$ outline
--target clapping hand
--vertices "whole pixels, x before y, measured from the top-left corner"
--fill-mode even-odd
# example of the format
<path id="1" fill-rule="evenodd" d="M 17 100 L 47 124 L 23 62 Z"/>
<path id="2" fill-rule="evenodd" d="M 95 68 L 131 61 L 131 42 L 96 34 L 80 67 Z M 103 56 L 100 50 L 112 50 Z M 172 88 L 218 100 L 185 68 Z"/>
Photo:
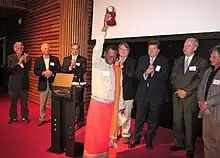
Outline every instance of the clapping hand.
<path id="1" fill-rule="evenodd" d="M 70 68 L 74 68 L 76 65 L 76 60 L 71 59 L 73 60 L 71 60 Z"/>
<path id="2" fill-rule="evenodd" d="M 149 65 L 149 66 L 146 70 L 145 72 L 147 76 L 148 75 L 154 72 L 154 66 L 153 65 Z"/>
<path id="3" fill-rule="evenodd" d="M 26 64 L 27 60 L 27 57 L 30 55 L 26 53 L 24 53 L 23 57 L 24 55 L 24 61 Z"/>

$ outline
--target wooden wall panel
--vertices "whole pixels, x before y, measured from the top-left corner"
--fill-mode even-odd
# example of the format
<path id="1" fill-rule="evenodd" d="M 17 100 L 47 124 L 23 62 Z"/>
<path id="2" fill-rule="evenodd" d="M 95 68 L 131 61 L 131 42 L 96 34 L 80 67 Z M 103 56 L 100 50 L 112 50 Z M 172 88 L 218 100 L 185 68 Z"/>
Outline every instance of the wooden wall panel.
<path id="1" fill-rule="evenodd" d="M 35 103 L 39 104 L 39 92 L 37 91 L 38 77 L 35 76 L 33 72 L 33 66 L 35 62 L 36 58 L 41 56 L 41 45 L 46 42 L 50 44 L 51 48 L 51 54 L 57 56 L 59 56 L 59 41 L 60 19 L 60 0 L 45 0 L 47 1 L 42 0 L 38 1 L 32 0 L 27 0 L 26 5 L 27 9 L 28 8 L 25 12 L 21 14 L 23 18 L 23 26 L 18 37 L 24 44 L 26 52 L 30 53 L 30 57 L 32 58 L 32 71 L 29 73 L 30 77 L 30 83 L 29 100 Z"/>
<path id="2" fill-rule="evenodd" d="M 0 6 L 11 8 L 24 9 L 25 7 L 25 0 L 0 0 Z"/>
<path id="3" fill-rule="evenodd" d="M 59 52 L 60 60 L 62 61 L 64 57 L 71 55 L 70 51 L 70 47 L 72 43 L 78 43 L 80 46 L 80 54 L 85 57 L 87 58 L 88 37 L 88 20 L 89 16 L 88 15 L 89 1 L 87 0 L 65 0 L 61 1 L 61 19 L 60 40 L 59 46 L 60 50 L 60 54 Z M 89 85 L 85 87 L 85 94 L 84 98 L 85 106 L 87 107 L 89 101 L 88 97 L 89 93 L 88 92 L 90 89 L 90 85 Z M 90 81 L 87 81 L 87 77 L 85 77 L 86 79 L 86 83 Z"/>
<path id="4" fill-rule="evenodd" d="M 59 57 L 62 64 L 62 59 L 70 54 L 70 45 L 75 42 L 80 44 L 80 50 L 81 54 L 88 59 L 88 71 L 85 77 L 86 81 L 88 84 L 85 89 L 85 106 L 87 106 L 89 102 L 91 91 L 91 58 L 93 45 L 88 44 L 90 37 L 92 14 L 92 0 L 26 0 L 26 10 L 19 13 L 12 17 L 10 17 L 3 22 L 4 24 L 8 23 L 4 27 L 4 34 L 7 38 L 7 44 L 8 52 L 12 51 L 14 42 L 18 41 L 22 41 L 24 44 L 26 52 L 30 53 L 30 57 L 32 58 L 32 71 L 28 74 L 30 74 L 30 83 L 29 100 L 35 103 L 39 104 L 39 93 L 37 90 L 38 77 L 35 76 L 33 72 L 33 66 L 36 59 L 42 55 L 40 48 L 43 43 L 49 43 L 51 47 L 51 54 Z M 20 26 L 17 22 L 18 18 L 22 18 L 22 23 Z"/>
<path id="5" fill-rule="evenodd" d="M 85 93 L 85 102 L 87 107 L 88 107 L 89 99 L 90 101 L 91 91 L 91 82 L 92 72 L 91 74 L 92 66 L 92 52 L 94 45 L 94 44 L 89 43 L 89 41 L 91 37 L 92 20 L 92 12 L 93 4 L 93 0 L 88 0 L 89 4 L 88 5 L 88 31 L 87 29 L 88 34 L 88 38 L 87 55 L 87 73 L 86 77 L 87 85 Z"/>

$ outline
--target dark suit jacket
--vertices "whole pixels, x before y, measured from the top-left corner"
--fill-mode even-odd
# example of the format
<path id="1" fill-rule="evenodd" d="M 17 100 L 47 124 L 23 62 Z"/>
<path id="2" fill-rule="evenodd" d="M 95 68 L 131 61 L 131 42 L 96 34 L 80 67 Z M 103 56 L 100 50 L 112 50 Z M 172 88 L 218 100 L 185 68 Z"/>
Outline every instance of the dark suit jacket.
<path id="1" fill-rule="evenodd" d="M 185 74 L 184 73 L 184 62 L 185 58 L 184 56 L 180 57 L 175 60 L 171 76 L 171 80 L 174 94 L 177 90 L 181 89 L 186 91 L 187 93 L 186 97 L 183 100 L 184 104 L 188 105 L 189 106 L 193 106 L 197 108 L 197 89 L 209 64 L 208 65 L 208 61 L 204 59 L 196 54 L 195 54 L 191 61 Z M 174 98 L 174 103 L 179 97 L 176 95 L 174 95 L 173 100 Z M 192 71 L 192 66 L 194 67 L 193 69 L 196 68 L 195 71 Z M 191 71 L 189 71 L 190 69 L 191 66 Z"/>
<path id="2" fill-rule="evenodd" d="M 72 58 L 72 54 L 71 56 L 65 57 L 62 65 L 62 72 L 65 73 L 74 74 L 74 78 L 73 81 L 78 82 L 80 78 L 80 82 L 84 82 L 84 77 L 83 77 L 86 72 L 87 66 L 87 60 L 86 58 L 79 55 L 78 56 L 76 60 L 77 65 L 75 66 L 77 67 L 73 68 L 70 72 L 69 67 L 71 63 Z"/>
<path id="3" fill-rule="evenodd" d="M 39 76 L 38 86 L 38 90 L 41 91 L 45 91 L 47 87 L 47 79 L 49 82 L 49 85 L 51 89 L 51 84 L 53 83 L 56 73 L 60 72 L 60 63 L 58 58 L 54 56 L 50 55 L 49 64 L 49 69 L 54 75 L 50 77 L 49 76 L 48 80 L 47 77 L 42 76 L 42 72 L 47 70 L 45 65 L 43 56 L 42 56 L 37 59 L 36 60 L 34 67 L 34 74 L 37 76 Z"/>
<path id="4" fill-rule="evenodd" d="M 123 99 L 126 100 L 130 100 L 135 98 L 136 88 L 136 80 L 135 75 L 136 63 L 135 59 L 134 59 L 131 57 L 127 57 L 125 61 L 124 62 L 122 71 L 123 75 L 122 88 L 123 86 Z"/>
<path id="5" fill-rule="evenodd" d="M 14 53 L 8 56 L 8 63 L 9 81 L 8 86 L 9 90 L 27 90 L 29 87 L 29 80 L 28 71 L 32 70 L 31 69 L 31 61 L 29 57 L 27 57 L 27 63 L 23 62 L 23 68 L 19 65 L 18 64 L 19 60 L 17 55 L 18 54 Z"/>
<path id="6" fill-rule="evenodd" d="M 136 95 L 136 99 L 140 101 L 144 101 L 145 100 L 151 103 L 156 104 L 161 104 L 165 101 L 167 96 L 167 92 L 166 85 L 169 73 L 169 66 L 168 59 L 160 54 L 158 54 L 158 55 L 154 61 L 153 66 L 154 64 L 154 68 L 159 67 L 160 67 L 159 71 L 155 71 L 153 76 L 148 78 L 147 80 L 144 79 L 143 74 L 146 70 L 150 64 L 150 59 L 149 55 L 146 55 L 139 58 L 138 64 L 136 72 L 136 76 L 139 81 L 138 87 Z M 147 86 L 148 84 L 149 82 L 149 87 Z"/>

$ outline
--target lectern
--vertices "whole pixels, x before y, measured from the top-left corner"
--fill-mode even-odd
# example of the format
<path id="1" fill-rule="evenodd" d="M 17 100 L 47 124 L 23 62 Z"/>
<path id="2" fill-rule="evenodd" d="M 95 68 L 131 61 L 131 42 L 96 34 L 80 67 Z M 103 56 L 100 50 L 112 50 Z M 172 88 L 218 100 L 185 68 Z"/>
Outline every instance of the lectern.
<path id="1" fill-rule="evenodd" d="M 81 157 L 83 154 L 83 143 L 76 142 L 75 139 L 75 90 L 76 86 L 72 85 L 72 81 L 74 76 L 73 74 L 69 74 L 57 73 L 52 88 L 52 95 L 51 97 L 52 101 L 52 105 L 51 116 L 52 114 L 51 123 L 51 147 L 47 150 L 50 152 L 58 154 L 65 152 L 65 155 L 69 157 L 74 157 L 72 158 Z"/>

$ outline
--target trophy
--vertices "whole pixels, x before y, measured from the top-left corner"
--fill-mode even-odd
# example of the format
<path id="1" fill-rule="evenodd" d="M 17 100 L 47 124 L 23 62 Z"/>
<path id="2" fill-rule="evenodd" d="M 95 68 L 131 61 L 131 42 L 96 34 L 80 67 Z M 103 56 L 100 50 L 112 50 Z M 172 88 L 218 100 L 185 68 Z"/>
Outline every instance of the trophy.
<path id="1" fill-rule="evenodd" d="M 115 26 L 116 24 L 116 20 L 115 19 L 116 15 L 116 11 L 114 7 L 112 6 L 108 6 L 106 9 L 106 15 L 107 13 L 110 17 L 108 21 L 107 20 L 107 25 L 110 26 Z"/>

